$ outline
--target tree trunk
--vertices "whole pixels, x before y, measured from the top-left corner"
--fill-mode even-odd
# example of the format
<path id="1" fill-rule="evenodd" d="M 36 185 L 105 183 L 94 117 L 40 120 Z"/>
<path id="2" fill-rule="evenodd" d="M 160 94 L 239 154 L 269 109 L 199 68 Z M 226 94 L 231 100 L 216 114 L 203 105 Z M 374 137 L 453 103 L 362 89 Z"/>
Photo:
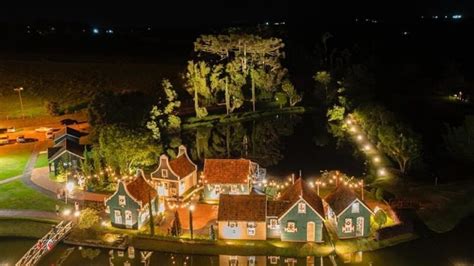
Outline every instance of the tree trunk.
<path id="1" fill-rule="evenodd" d="M 253 71 L 250 72 L 251 81 L 252 97 L 253 112 L 257 111 L 256 110 L 256 104 L 255 87 L 255 83 L 253 75 Z"/>
<path id="2" fill-rule="evenodd" d="M 150 220 L 150 232 L 151 236 L 154 236 L 155 233 L 154 228 L 154 221 L 152 205 L 151 196 L 149 190 L 148 192 L 148 200 Z"/>
<path id="3" fill-rule="evenodd" d="M 230 125 L 227 125 L 226 128 L 226 144 L 227 158 L 230 158 Z"/>
<path id="4" fill-rule="evenodd" d="M 225 81 L 225 97 L 226 107 L 227 115 L 231 114 L 230 113 L 230 97 L 228 89 L 228 79 L 226 76 Z"/>

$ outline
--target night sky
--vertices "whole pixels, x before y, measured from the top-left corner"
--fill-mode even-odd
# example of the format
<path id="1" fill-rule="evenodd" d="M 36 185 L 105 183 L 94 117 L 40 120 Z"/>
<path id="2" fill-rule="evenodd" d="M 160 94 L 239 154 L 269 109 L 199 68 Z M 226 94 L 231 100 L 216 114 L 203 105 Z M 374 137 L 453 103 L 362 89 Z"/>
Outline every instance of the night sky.
<path id="1" fill-rule="evenodd" d="M 390 21 L 395 21 L 423 15 L 447 15 L 455 13 L 461 13 L 465 16 L 470 16 L 474 7 L 474 1 L 464 0 L 418 0 L 407 1 L 403 0 L 355 1 L 314 1 L 309 0 L 291 1 L 274 0 L 270 1 L 177 1 L 154 1 L 155 5 L 129 1 L 127 5 L 116 2 L 109 4 L 85 3 L 81 1 L 80 4 L 48 7 L 44 4 L 40 7 L 27 6 L 17 7 L 1 7 L 0 12 L 0 20 L 12 23 L 23 23 L 42 19 L 68 21 L 78 21 L 93 24 L 113 24 L 130 25 L 149 24 L 182 27 L 193 25 L 222 24 L 240 22 L 262 22 L 268 20 L 292 20 L 301 22 L 320 21 L 336 22 L 360 16 L 369 16 Z"/>

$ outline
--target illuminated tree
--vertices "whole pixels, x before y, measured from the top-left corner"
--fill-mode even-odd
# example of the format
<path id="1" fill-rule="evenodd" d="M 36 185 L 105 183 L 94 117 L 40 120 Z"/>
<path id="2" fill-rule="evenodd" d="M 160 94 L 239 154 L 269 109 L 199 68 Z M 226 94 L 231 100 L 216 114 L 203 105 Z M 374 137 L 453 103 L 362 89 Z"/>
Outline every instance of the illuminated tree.
<path id="1" fill-rule="evenodd" d="M 88 208 L 86 208 L 81 211 L 78 224 L 79 229 L 89 229 L 98 224 L 99 222 L 99 217 L 98 212 L 94 209 Z"/>
<path id="2" fill-rule="evenodd" d="M 197 118 L 201 118 L 207 116 L 207 109 L 200 106 L 200 102 L 208 103 L 212 99 L 212 94 L 208 85 L 208 76 L 211 72 L 211 68 L 207 64 L 206 62 L 202 61 L 196 62 L 190 61 L 188 62 L 187 71 L 185 77 L 186 81 L 185 86 L 187 91 L 193 96 L 194 102 L 194 106 Z"/>
<path id="3" fill-rule="evenodd" d="M 375 213 L 374 217 L 374 221 L 379 225 L 379 229 L 387 223 L 387 215 L 384 210 L 379 210 Z"/>
<path id="4" fill-rule="evenodd" d="M 302 96 L 298 94 L 293 85 L 289 80 L 284 80 L 282 86 L 282 90 L 287 94 L 289 101 L 290 106 L 294 106 L 299 102 L 302 100 Z"/>

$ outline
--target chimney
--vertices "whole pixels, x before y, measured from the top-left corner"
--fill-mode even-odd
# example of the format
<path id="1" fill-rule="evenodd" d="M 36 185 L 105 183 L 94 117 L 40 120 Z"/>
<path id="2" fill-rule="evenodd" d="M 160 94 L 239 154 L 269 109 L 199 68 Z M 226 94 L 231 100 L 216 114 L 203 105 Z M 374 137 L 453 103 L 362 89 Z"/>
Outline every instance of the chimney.
<path id="1" fill-rule="evenodd" d="M 160 157 L 160 165 L 168 165 L 168 156 L 164 154 L 163 153 Z"/>

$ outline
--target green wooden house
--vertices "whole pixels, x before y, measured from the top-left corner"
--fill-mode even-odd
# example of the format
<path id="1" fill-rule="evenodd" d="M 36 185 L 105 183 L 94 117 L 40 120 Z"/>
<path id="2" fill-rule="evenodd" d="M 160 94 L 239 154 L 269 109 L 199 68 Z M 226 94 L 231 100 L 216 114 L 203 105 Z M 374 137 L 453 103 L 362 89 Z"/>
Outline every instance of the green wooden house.
<path id="1" fill-rule="evenodd" d="M 148 203 L 151 202 L 153 215 L 157 212 L 158 206 L 157 192 L 144 178 L 143 172 L 139 171 L 134 179 L 131 182 L 119 181 L 118 186 L 114 194 L 105 200 L 106 211 L 109 215 L 112 226 L 120 228 L 135 229 L 141 228 L 148 220 L 150 216 Z"/>
<path id="2" fill-rule="evenodd" d="M 323 242 L 324 226 L 324 210 L 322 200 L 310 186 L 303 180 L 300 177 L 293 185 L 286 190 L 278 200 L 287 204 L 280 204 L 275 210 L 277 215 L 272 218 L 277 217 L 277 222 L 280 228 L 280 238 L 282 241 L 305 242 Z M 269 223 L 267 228 L 271 229 L 272 223 L 273 223 L 270 216 L 268 221 Z M 272 215 L 271 213 L 266 215 Z"/>
<path id="3" fill-rule="evenodd" d="M 59 174 L 59 169 L 63 168 L 64 169 L 70 172 L 72 172 L 80 170 L 81 161 L 84 160 L 84 152 L 86 149 L 86 145 L 80 144 L 80 137 L 86 134 L 79 131 L 69 127 L 65 127 L 53 135 L 54 137 L 53 142 L 55 146 L 48 148 L 48 161 L 49 171 L 55 175 Z"/>
<path id="4" fill-rule="evenodd" d="M 337 234 L 340 239 L 356 238 L 361 237 L 368 237 L 371 233 L 371 227 L 370 225 L 373 212 L 351 189 L 346 186 L 341 184 L 330 194 L 325 199 L 327 212 L 327 217 L 330 222 L 334 224 Z"/>
<path id="5" fill-rule="evenodd" d="M 254 165 L 250 160 L 244 159 L 205 159 L 203 175 L 201 177 L 201 181 L 204 187 L 203 192 L 203 197 L 205 201 L 212 202 L 218 202 L 220 193 L 221 194 L 246 195 L 250 193 L 252 189 L 252 184 L 255 177 L 255 169 Z"/>

